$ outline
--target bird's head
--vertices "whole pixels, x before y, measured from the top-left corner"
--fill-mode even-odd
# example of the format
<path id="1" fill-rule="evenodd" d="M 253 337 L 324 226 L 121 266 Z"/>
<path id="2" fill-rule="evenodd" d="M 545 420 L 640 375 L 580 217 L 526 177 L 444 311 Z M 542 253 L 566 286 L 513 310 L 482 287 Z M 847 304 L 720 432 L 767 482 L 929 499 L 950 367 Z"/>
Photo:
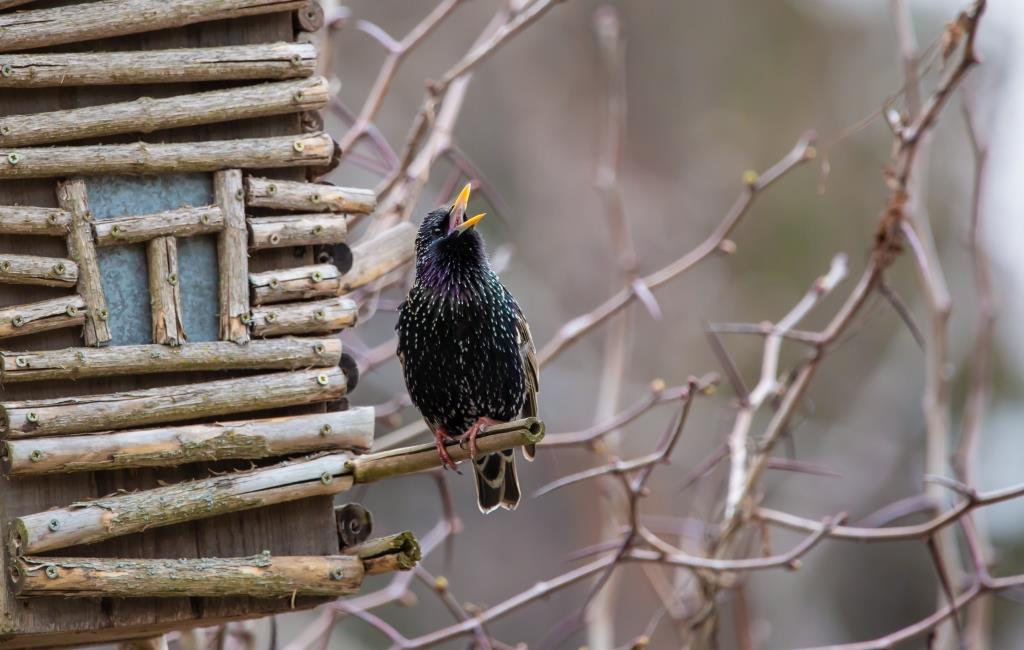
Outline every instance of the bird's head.
<path id="1" fill-rule="evenodd" d="M 421 277 L 425 274 L 440 279 L 449 279 L 453 276 L 461 276 L 487 267 L 487 260 L 482 236 L 474 227 L 486 216 L 482 213 L 469 218 L 465 217 L 472 186 L 467 183 L 452 204 L 434 210 L 427 214 L 420 226 L 416 242 L 417 275 Z"/>

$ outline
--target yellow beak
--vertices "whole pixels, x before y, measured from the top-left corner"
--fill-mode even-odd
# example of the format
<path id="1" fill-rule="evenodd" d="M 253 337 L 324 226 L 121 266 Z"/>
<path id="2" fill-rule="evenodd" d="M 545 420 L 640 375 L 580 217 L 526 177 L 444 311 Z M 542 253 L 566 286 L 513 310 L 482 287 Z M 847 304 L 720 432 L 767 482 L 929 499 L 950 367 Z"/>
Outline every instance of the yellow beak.
<path id="1" fill-rule="evenodd" d="M 471 190 L 471 183 L 467 183 L 462 190 L 454 202 L 450 211 L 449 228 L 449 233 L 463 224 L 464 217 L 470 196 Z"/>
<path id="2" fill-rule="evenodd" d="M 460 234 L 473 227 L 479 222 L 483 219 L 486 213 L 481 213 L 476 215 L 471 218 L 466 220 L 460 225 L 455 228 Z"/>

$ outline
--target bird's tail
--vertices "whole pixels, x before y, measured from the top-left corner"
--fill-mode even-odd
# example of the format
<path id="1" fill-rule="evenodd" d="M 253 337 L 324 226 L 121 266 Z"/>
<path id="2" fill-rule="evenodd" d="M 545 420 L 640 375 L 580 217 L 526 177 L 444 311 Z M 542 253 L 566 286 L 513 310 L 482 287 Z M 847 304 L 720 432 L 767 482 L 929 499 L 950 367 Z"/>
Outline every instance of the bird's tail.
<path id="1" fill-rule="evenodd" d="M 512 450 L 499 451 L 474 460 L 474 469 L 478 506 L 481 511 L 486 514 L 500 507 L 509 510 L 515 509 L 520 501 L 520 488 L 516 472 L 514 455 Z"/>

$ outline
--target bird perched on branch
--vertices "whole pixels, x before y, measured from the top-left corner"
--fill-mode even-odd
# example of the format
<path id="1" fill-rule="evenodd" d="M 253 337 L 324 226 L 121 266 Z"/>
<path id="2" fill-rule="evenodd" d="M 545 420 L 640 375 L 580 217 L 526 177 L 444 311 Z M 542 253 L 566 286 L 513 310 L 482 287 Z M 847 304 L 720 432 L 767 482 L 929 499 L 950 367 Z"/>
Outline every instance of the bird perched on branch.
<path id="1" fill-rule="evenodd" d="M 466 443 L 474 463 L 478 505 L 483 513 L 499 508 L 514 509 L 521 498 L 512 450 L 476 457 L 476 439 L 481 427 L 537 414 L 538 372 L 534 346 L 527 323 L 515 299 L 491 269 L 482 237 L 475 228 L 485 214 L 465 218 L 472 184 L 467 184 L 450 207 L 439 208 L 426 215 L 419 229 L 416 244 L 416 278 L 406 300 L 401 305 L 397 326 L 398 352 L 410 398 L 434 434 L 439 455 L 447 468 L 456 468 L 444 445 L 456 439 Z M 532 445 L 523 449 L 527 459 L 532 460 L 535 451 Z"/>

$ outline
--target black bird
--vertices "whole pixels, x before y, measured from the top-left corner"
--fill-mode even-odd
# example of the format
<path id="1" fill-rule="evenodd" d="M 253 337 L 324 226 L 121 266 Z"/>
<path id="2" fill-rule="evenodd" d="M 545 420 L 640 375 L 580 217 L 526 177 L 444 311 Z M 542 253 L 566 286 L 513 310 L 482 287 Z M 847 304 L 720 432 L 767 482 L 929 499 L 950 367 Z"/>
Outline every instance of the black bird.
<path id="1" fill-rule="evenodd" d="M 468 183 L 451 206 L 436 209 L 425 216 L 416 239 L 416 278 L 406 300 L 401 305 L 397 326 L 398 352 L 410 398 L 434 434 L 439 455 L 446 467 L 456 468 L 444 445 L 453 440 L 467 441 L 474 464 L 478 504 L 483 513 L 499 508 L 514 509 L 521 498 L 512 450 L 477 458 L 475 440 L 481 427 L 537 414 L 538 372 L 534 346 L 527 323 L 515 299 L 491 269 L 482 237 L 474 227 L 485 215 L 464 219 L 471 187 Z M 523 451 L 528 460 L 532 460 L 535 451 L 532 445 Z"/>

